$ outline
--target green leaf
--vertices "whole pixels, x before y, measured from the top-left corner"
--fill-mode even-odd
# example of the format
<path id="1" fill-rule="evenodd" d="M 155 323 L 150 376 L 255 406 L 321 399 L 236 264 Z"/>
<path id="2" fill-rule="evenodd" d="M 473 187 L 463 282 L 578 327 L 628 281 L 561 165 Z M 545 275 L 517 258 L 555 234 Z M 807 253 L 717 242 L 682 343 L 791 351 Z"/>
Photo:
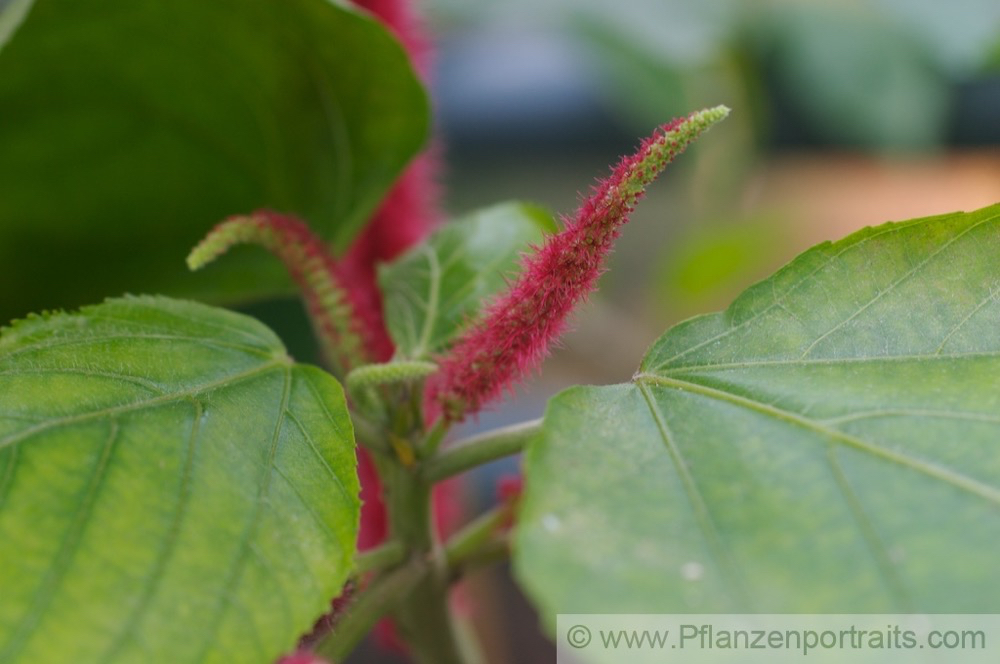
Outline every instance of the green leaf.
<path id="1" fill-rule="evenodd" d="M 273 332 L 249 317 L 202 305 L 157 297 L 117 299 L 73 313 L 30 318 L 4 330 L 0 343 L 0 661 L 11 664 L 22 662 L 269 662 L 293 647 L 341 587 L 352 563 L 360 513 L 352 428 L 340 386 L 321 370 L 292 363 Z"/>
<path id="2" fill-rule="evenodd" d="M 553 232 L 556 226 L 549 214 L 540 208 L 522 203 L 505 203 L 481 210 L 443 227 L 422 244 L 380 269 L 379 279 L 384 297 L 387 326 L 400 354 L 409 359 L 427 358 L 440 351 L 477 315 L 484 302 L 507 285 L 505 279 L 515 271 L 521 254 L 530 244 L 541 242 L 545 234 Z"/>
<path id="3" fill-rule="evenodd" d="M 0 53 L 0 281 L 5 285 L 0 321 L 43 306 L 76 306 L 124 288 L 235 297 L 273 292 L 288 284 L 279 267 L 261 252 L 247 251 L 215 270 L 211 279 L 187 273 L 183 260 L 189 249 L 221 218 L 266 207 L 302 216 L 338 248 L 345 248 L 426 137 L 429 114 L 426 97 L 401 46 L 376 20 L 326 0 L 174 0 L 37 0 L 24 22 Z"/>
<path id="4" fill-rule="evenodd" d="M 969 612 L 996 612 L 1000 607 L 1000 578 L 995 574 L 1000 538 L 1000 313 L 1000 209 L 1000 204 L 972 213 L 947 215 L 865 229 L 837 243 L 818 245 L 738 298 L 725 312 L 694 318 L 671 329 L 652 346 L 631 385 L 571 388 L 549 402 L 542 434 L 525 459 L 526 491 L 516 540 L 517 574 L 550 621 L 557 612 Z"/>

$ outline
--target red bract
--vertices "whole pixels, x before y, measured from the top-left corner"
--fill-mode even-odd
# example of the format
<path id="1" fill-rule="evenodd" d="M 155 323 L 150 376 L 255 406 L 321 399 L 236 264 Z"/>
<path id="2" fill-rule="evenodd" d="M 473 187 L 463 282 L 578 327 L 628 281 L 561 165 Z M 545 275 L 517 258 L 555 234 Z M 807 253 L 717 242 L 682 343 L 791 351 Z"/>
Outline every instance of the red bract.
<path id="1" fill-rule="evenodd" d="M 564 219 L 564 230 L 552 236 L 522 260 L 520 274 L 508 290 L 487 307 L 481 320 L 469 328 L 447 355 L 439 359 L 440 369 L 429 381 L 429 411 L 456 422 L 475 412 L 540 363 L 552 342 L 564 331 L 569 313 L 592 292 L 613 243 L 647 185 L 698 135 L 728 114 L 728 109 L 718 108 L 698 112 L 665 125 L 643 143 L 635 154 L 622 160 L 610 177 L 599 183 L 572 219 Z"/>

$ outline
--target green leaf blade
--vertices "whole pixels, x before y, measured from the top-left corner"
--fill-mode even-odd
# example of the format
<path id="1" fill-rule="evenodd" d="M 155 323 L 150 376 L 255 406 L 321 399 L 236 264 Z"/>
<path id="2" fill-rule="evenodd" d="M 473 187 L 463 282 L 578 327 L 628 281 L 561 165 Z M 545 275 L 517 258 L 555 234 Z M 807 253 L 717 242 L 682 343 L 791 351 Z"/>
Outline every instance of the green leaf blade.
<path id="1" fill-rule="evenodd" d="M 949 215 L 867 229 L 837 243 L 816 246 L 770 279 L 751 288 L 724 313 L 695 318 L 658 340 L 641 364 L 642 371 L 672 371 L 713 363 L 771 360 L 795 361 L 938 355 L 947 350 L 958 352 L 971 341 L 979 353 L 984 342 L 1000 347 L 996 335 L 984 335 L 997 320 L 988 307 L 1000 285 L 1000 277 L 989 272 L 998 233 L 996 206 L 956 217 Z M 964 269 L 969 265 L 982 266 L 974 270 Z M 860 273 L 865 279 L 851 279 Z"/>
<path id="2" fill-rule="evenodd" d="M 971 213 L 948 215 L 867 229 L 834 244 L 819 245 L 737 299 L 727 311 L 682 322 L 652 345 L 632 385 L 573 389 L 550 401 L 542 437 L 526 458 L 527 489 L 516 549 L 518 575 L 546 612 L 994 612 L 997 606 L 992 560 L 1000 539 L 1000 394 L 995 387 L 1000 370 L 1000 278 L 995 259 L 1000 243 L 1000 206 Z"/>
<path id="3" fill-rule="evenodd" d="M 521 203 L 502 203 L 473 213 L 441 228 L 427 240 L 380 270 L 379 277 L 385 301 L 386 323 L 399 353 L 409 359 L 426 359 L 443 350 L 479 312 L 484 302 L 507 286 L 506 278 L 516 270 L 520 254 L 532 244 L 541 242 L 545 234 L 556 230 L 550 214 L 535 206 Z"/>
<path id="4" fill-rule="evenodd" d="M 326 607 L 350 569 L 357 529 L 358 504 L 352 429 L 339 385 L 319 370 L 292 364 L 271 332 L 251 319 L 203 306 L 157 298 L 128 298 L 81 311 L 21 322 L 0 339 L 0 561 L 5 600 L 0 607 L 0 651 L 3 661 L 53 661 L 71 656 L 78 661 L 269 661 L 290 647 Z M 46 409 L 51 386 L 37 382 L 29 398 L 7 399 L 25 388 L 10 379 L 20 371 L 79 372 L 73 398 Z M 91 358 L 89 349 L 100 343 L 118 347 L 135 372 L 145 359 L 154 377 L 139 385 L 121 366 L 108 367 L 115 354 Z M 122 388 L 110 399 L 87 398 L 106 389 L 112 373 Z M 199 337 L 205 342 L 205 356 L 189 356 Z M 76 355 L 60 352 L 76 346 Z M 187 335 L 191 343 L 174 343 Z"/>
<path id="5" fill-rule="evenodd" d="M 76 306 L 120 289 L 123 282 L 135 289 L 233 298 L 272 293 L 288 286 L 280 270 L 262 255 L 251 251 L 221 268 L 212 284 L 183 270 L 183 258 L 194 243 L 222 218 L 266 207 L 301 216 L 340 251 L 348 245 L 428 135 L 429 111 L 426 95 L 402 47 L 376 19 L 327 0 L 182 2 L 38 0 L 0 55 L 0 225 L 0 274 L 9 291 L 0 318 L 20 316 L 40 305 Z M 46 261 L 25 260 L 44 247 Z"/>

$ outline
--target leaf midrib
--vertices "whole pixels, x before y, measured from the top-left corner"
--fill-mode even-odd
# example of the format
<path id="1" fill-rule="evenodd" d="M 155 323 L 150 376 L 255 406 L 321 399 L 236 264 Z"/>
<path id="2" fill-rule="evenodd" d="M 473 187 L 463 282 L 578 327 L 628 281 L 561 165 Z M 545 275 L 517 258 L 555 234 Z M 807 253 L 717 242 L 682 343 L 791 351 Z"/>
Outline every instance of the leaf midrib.
<path id="1" fill-rule="evenodd" d="M 1000 349 L 993 351 L 972 351 L 964 353 L 938 354 L 917 354 L 874 356 L 859 356 L 835 358 L 794 359 L 771 359 L 713 363 L 697 365 L 682 365 L 666 368 L 662 365 L 654 369 L 655 373 L 645 373 L 642 375 L 655 375 L 662 376 L 681 375 L 703 370 L 708 371 L 775 366 L 813 366 L 892 362 L 916 362 L 923 363 L 953 360 L 992 358 L 1000 359 Z"/>
<path id="2" fill-rule="evenodd" d="M 659 371 L 669 366 L 681 358 L 703 347 L 730 336 L 738 331 L 746 328 L 774 309 L 784 307 L 783 302 L 788 296 L 828 267 L 838 258 L 861 247 L 877 238 L 911 229 L 914 223 L 899 223 L 871 233 L 853 242 L 845 244 L 840 250 L 830 254 L 818 265 L 791 284 L 780 294 L 773 294 L 771 302 L 738 324 L 730 326 L 716 334 L 676 353 L 648 370 Z M 803 358 L 823 339 L 868 308 L 886 293 L 891 291 L 902 282 L 915 275 L 948 247 L 977 228 L 1000 218 L 1000 213 L 987 216 L 971 224 L 928 255 L 917 265 L 909 270 L 884 291 L 880 291 L 873 299 L 855 311 L 846 319 L 841 321 L 819 338 L 813 341 L 804 354 Z M 784 270 L 770 278 L 772 289 L 777 278 Z M 729 316 L 733 311 L 734 304 L 723 315 Z M 928 223 L 937 219 L 930 218 L 919 222 Z"/>
<path id="3" fill-rule="evenodd" d="M 120 340 L 133 341 L 138 339 L 164 341 L 173 343 L 180 342 L 188 342 L 194 345 L 211 348 L 225 348 L 260 357 L 273 357 L 273 347 L 226 342 L 216 339 L 207 339 L 203 337 L 167 334 L 140 334 L 123 332 L 119 334 L 110 334 L 77 338 L 66 338 L 56 337 L 44 341 L 22 346 L 16 350 L 0 353 L 0 362 L 4 362 L 14 357 L 35 351 L 45 351 L 60 347 L 71 346 L 86 346 Z"/>
<path id="4" fill-rule="evenodd" d="M 946 467 L 931 463 L 890 450 L 825 425 L 820 421 L 742 396 L 693 382 L 654 374 L 638 374 L 634 380 L 640 386 L 651 384 L 700 395 L 759 413 L 807 430 L 819 435 L 833 443 L 852 448 L 942 482 L 995 505 L 1000 505 L 1000 490 Z"/>
<path id="5" fill-rule="evenodd" d="M 185 390 L 125 404 L 48 420 L 40 424 L 17 432 L 4 438 L 0 438 L 0 450 L 45 431 L 63 426 L 84 422 L 91 419 L 144 409 L 174 402 L 230 385 L 234 385 L 276 369 L 287 369 L 289 364 L 285 361 L 277 359 L 246 371 L 231 375 Z"/>

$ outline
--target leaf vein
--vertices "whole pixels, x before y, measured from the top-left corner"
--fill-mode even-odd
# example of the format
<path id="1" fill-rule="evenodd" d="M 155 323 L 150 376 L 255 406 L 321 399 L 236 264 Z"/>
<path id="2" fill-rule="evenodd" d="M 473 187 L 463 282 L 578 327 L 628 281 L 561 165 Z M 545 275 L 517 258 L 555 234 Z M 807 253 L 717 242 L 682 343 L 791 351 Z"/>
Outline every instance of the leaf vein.
<path id="1" fill-rule="evenodd" d="M 165 394 L 163 388 L 153 382 L 138 376 L 133 376 L 114 372 L 89 370 L 91 369 L 61 367 L 40 367 L 0 371 L 0 376 L 7 376 L 14 377 L 24 375 L 62 375 L 66 374 L 117 380 L 142 388 L 160 395 Z"/>
<path id="2" fill-rule="evenodd" d="M 730 582 L 728 585 L 749 605 L 749 596 L 745 590 L 745 582 L 739 575 L 736 567 L 727 554 L 716 527 L 708 504 L 689 468 L 686 460 L 674 440 L 664 415 L 645 384 L 640 383 L 639 387 L 661 439 L 669 454 L 687 495 L 699 526 L 710 552 L 720 569 Z"/>
<path id="3" fill-rule="evenodd" d="M 652 367 L 652 371 L 658 371 L 686 355 L 710 344 L 725 338 L 750 325 L 777 307 L 779 302 L 772 300 L 771 304 L 765 307 L 736 326 L 732 326 L 719 333 L 681 351 Z M 822 263 L 790 285 L 781 295 L 783 299 L 809 281 L 817 274 L 825 269 L 841 256 L 849 251 L 862 246 L 874 238 L 887 234 L 898 232 L 905 227 L 895 226 L 870 235 L 844 247 L 839 251 L 828 256 Z M 772 286 L 772 297 L 774 291 Z"/>
<path id="4" fill-rule="evenodd" d="M 664 370 L 658 370 L 655 374 L 647 372 L 642 375 L 681 376 L 704 370 L 723 370 L 773 366 L 832 366 L 852 364 L 891 362 L 925 362 L 941 360 L 958 360 L 982 358 L 1000 358 L 1000 350 L 994 351 L 974 351 L 962 353 L 943 354 L 919 354 L 822 358 L 802 359 L 804 358 L 786 359 L 756 360 L 698 365 L 690 365 Z"/>
<path id="5" fill-rule="evenodd" d="M 940 355 L 947 342 L 979 312 L 989 304 L 995 300 L 997 295 L 996 292 L 991 289 L 989 294 L 960 321 L 954 325 L 944 337 L 936 349 L 934 355 Z"/>
<path id="6" fill-rule="evenodd" d="M 230 567 L 230 571 L 223 583 L 213 617 L 207 622 L 210 626 L 205 631 L 207 636 L 195 661 L 204 662 L 211 651 L 213 640 L 221 625 L 225 615 L 232 605 L 234 600 L 232 596 L 246 568 L 246 563 L 252 539 L 256 533 L 264 506 L 267 499 L 274 471 L 274 463 L 281 440 L 281 431 L 283 427 L 291 390 L 291 370 L 286 367 L 282 396 L 269 451 L 267 461 L 263 466 L 258 493 L 250 519 L 242 534 L 237 547 L 236 556 Z"/>
<path id="7" fill-rule="evenodd" d="M 913 608 L 912 601 L 887 551 L 883 542 L 856 492 L 854 490 L 836 454 L 837 448 L 828 444 L 825 457 L 838 488 L 847 506 L 854 518 L 853 520 L 870 554 L 881 573 L 890 593 L 900 606 L 901 612 L 911 612 Z"/>
<path id="8" fill-rule="evenodd" d="M 880 290 L 876 295 L 846 318 L 820 336 L 809 345 L 802 354 L 802 358 L 807 357 L 819 343 L 855 319 L 881 299 L 914 276 L 952 245 L 975 229 L 992 220 L 992 217 L 987 217 L 971 225 L 967 228 L 956 234 L 930 252 L 923 260 L 891 283 L 884 290 Z"/>
<path id="9" fill-rule="evenodd" d="M 255 377 L 276 368 L 282 368 L 282 363 L 271 362 L 241 373 L 232 375 L 182 391 L 92 411 L 46 420 L 33 427 L 18 431 L 0 439 L 0 449 L 10 446 L 50 429 L 71 424 L 75 424 L 95 418 L 114 415 L 170 403 L 222 388 L 226 388 Z"/>
<path id="10" fill-rule="evenodd" d="M 635 379 L 638 384 L 651 383 L 694 393 L 775 418 L 811 431 L 827 439 L 858 450 L 945 483 L 961 491 L 974 495 L 991 503 L 1000 505 L 1000 490 L 946 467 L 892 451 L 836 429 L 825 426 L 819 421 L 809 419 L 793 412 L 714 388 L 688 381 L 652 374 L 641 374 Z"/>
<path id="11" fill-rule="evenodd" d="M 22 346 L 18 350 L 0 353 L 0 361 L 4 361 L 17 356 L 37 350 L 42 351 L 62 347 L 84 346 L 120 340 L 158 340 L 174 342 L 190 342 L 196 345 L 214 348 L 224 348 L 241 351 L 258 357 L 269 358 L 273 357 L 274 353 L 272 349 L 263 349 L 258 346 L 251 346 L 194 336 L 163 334 L 124 334 L 88 336 L 74 338 L 61 338 Z"/>
<path id="12" fill-rule="evenodd" d="M 148 612 L 150 603 L 163 578 L 166 567 L 175 550 L 184 516 L 189 502 L 194 464 L 194 459 L 204 409 L 200 402 L 193 401 L 195 412 L 186 447 L 182 473 L 179 484 L 174 514 L 166 536 L 161 543 L 152 567 L 145 580 L 138 600 L 129 612 L 125 624 L 114 639 L 100 661 L 111 662 L 117 657 L 130 638 L 134 636 L 139 625 Z"/>
<path id="13" fill-rule="evenodd" d="M 110 430 L 100 455 L 91 471 L 88 483 L 75 514 L 67 529 L 49 568 L 36 591 L 34 599 L 5 646 L 0 652 L 0 661 L 12 663 L 40 624 L 47 609 L 54 599 L 58 589 L 70 567 L 77 552 L 95 505 L 104 486 L 108 467 L 117 445 L 120 431 L 117 422 L 111 420 L 109 428 Z"/>
<path id="14" fill-rule="evenodd" d="M 306 441 L 310 450 L 332 479 L 342 495 L 350 502 L 350 496 L 342 481 L 319 451 L 314 440 L 308 433 L 306 428 L 296 416 L 292 412 L 287 412 L 286 416 L 296 427 L 300 432 Z"/>

